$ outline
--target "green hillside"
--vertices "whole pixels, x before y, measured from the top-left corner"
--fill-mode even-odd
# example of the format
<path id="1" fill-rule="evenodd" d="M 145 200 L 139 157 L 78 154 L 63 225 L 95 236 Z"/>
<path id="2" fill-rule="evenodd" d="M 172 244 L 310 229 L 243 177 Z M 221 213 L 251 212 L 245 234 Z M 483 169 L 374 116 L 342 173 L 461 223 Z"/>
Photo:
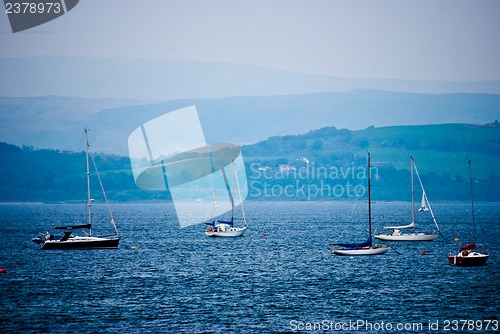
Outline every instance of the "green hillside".
<path id="1" fill-rule="evenodd" d="M 378 128 L 373 127 L 357 131 L 341 130 L 331 127 L 295 136 L 277 136 L 261 142 L 243 147 L 242 150 L 249 170 L 250 190 L 250 197 L 267 200 L 288 197 L 298 200 L 345 198 L 352 197 L 347 190 L 363 183 L 362 176 L 355 173 L 362 170 L 366 163 L 366 150 L 371 152 L 373 166 L 377 175 L 374 180 L 375 198 L 382 200 L 409 200 L 409 158 L 413 156 L 430 198 L 442 200 L 468 200 L 468 175 L 467 158 L 472 160 L 476 191 L 479 200 L 488 201 L 500 201 L 500 125 L 496 122 L 482 126 L 461 124 L 386 127 Z M 305 189 L 310 190 L 314 196 L 304 193 Z M 288 195 L 284 193 L 283 189 L 288 189 Z M 318 194 L 318 189 L 326 190 Z M 310 171 L 308 175 L 304 174 L 306 170 Z"/>
<path id="2" fill-rule="evenodd" d="M 478 178 L 486 179 L 492 176 L 500 176 L 500 125 L 497 122 L 481 126 L 464 124 L 453 124 L 410 126 L 398 126 L 377 128 L 373 127 L 357 131 L 341 130 L 331 127 L 309 132 L 303 135 L 291 136 L 276 136 L 265 141 L 242 147 L 246 160 L 262 161 L 264 165 L 277 167 L 279 163 L 287 163 L 296 167 L 304 166 L 303 162 L 297 161 L 298 158 L 305 157 L 312 162 L 321 165 L 346 166 L 364 159 L 367 149 L 371 152 L 374 163 L 383 166 L 391 166 L 398 170 L 409 169 L 409 159 L 412 155 L 418 163 L 421 172 L 426 173 L 433 172 L 440 175 L 447 174 L 454 176 L 459 175 L 467 178 L 466 157 L 474 161 L 474 175 Z"/>
<path id="3" fill-rule="evenodd" d="M 493 124 L 486 126 L 479 126 L 460 124 L 410 126 L 400 127 L 389 127 L 376 129 L 372 128 L 353 132 L 354 140 L 359 143 L 364 140 L 368 141 L 370 150 L 377 154 L 376 160 L 389 162 L 397 169 L 408 169 L 408 158 L 411 154 L 419 161 L 419 165 L 422 172 L 434 172 L 438 174 L 460 175 L 466 178 L 467 170 L 463 167 L 466 157 L 474 161 L 474 175 L 478 178 L 486 179 L 493 175 L 500 175 L 499 165 L 500 161 L 500 126 Z M 360 148 L 355 152 L 360 153 Z"/>
<path id="4" fill-rule="evenodd" d="M 357 131 L 327 127 L 301 135 L 271 137 L 267 140 L 241 147 L 246 167 L 250 200 L 332 200 L 366 196 L 365 181 L 366 150 L 370 151 L 372 156 L 373 196 L 375 200 L 410 201 L 409 182 L 409 157 L 413 156 L 430 199 L 467 201 L 469 197 L 467 158 L 472 160 L 475 194 L 478 201 L 500 201 L 500 127 L 497 121 L 483 126 L 458 124 L 369 128 Z M 86 198 L 85 158 L 83 153 L 43 150 L 0 143 L 0 202 L 21 201 L 41 201 L 45 202 L 78 201 Z M 96 159 L 109 199 L 117 201 L 161 200 L 170 199 L 169 192 L 141 190 L 135 185 L 128 157 L 100 154 Z"/>
<path id="5" fill-rule="evenodd" d="M 46 202 L 75 201 L 82 202 L 87 196 L 87 188 L 85 157 L 85 152 L 66 152 L 45 149 L 41 150 L 30 147 L 20 148 L 16 146 L 0 142 L 0 154 L 3 158 L 0 162 L 0 202 L 24 202 L 37 201 Z M 168 194 L 164 192 L 145 191 L 136 187 L 132 174 L 128 157 L 122 157 L 114 155 L 97 155 L 96 160 L 103 183 L 109 198 L 116 201 L 162 199 L 169 198 Z M 91 174 L 91 182 L 97 190 L 98 181 L 95 175 Z M 94 199 L 102 199 L 102 194 L 99 190 L 91 194 Z"/>

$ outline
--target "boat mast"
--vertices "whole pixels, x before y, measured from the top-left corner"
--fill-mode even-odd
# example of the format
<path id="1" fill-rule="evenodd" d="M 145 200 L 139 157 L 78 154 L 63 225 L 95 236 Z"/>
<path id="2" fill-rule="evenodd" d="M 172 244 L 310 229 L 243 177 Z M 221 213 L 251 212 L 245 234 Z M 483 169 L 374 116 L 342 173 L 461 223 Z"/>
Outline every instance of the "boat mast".
<path id="1" fill-rule="evenodd" d="M 412 224 L 414 224 L 415 218 L 414 198 L 414 184 L 413 165 L 413 157 L 410 157 L 410 165 L 411 183 L 411 187 L 412 205 L 411 203 L 412 216 L 411 220 Z"/>
<path id="2" fill-rule="evenodd" d="M 469 170 L 470 188 L 471 203 L 472 209 L 472 239 L 473 237 L 472 243 L 475 243 L 475 222 L 474 209 L 473 190 L 473 186 L 471 168 L 471 161 L 469 158 L 468 162 Z"/>
<path id="3" fill-rule="evenodd" d="M 88 224 L 90 224 L 89 233 L 90 236 L 92 236 L 92 228 L 91 230 L 92 224 L 91 206 L 90 185 L 90 176 L 89 155 L 89 150 L 88 133 L 89 129 L 84 128 L 86 143 L 86 163 L 87 185 L 87 200 Z"/>
<path id="4" fill-rule="evenodd" d="M 369 233 L 370 239 L 372 235 L 372 231 L 371 212 L 371 191 L 370 172 L 370 153 L 368 152 L 367 151 L 368 155 L 367 161 L 368 169 L 368 202 L 369 228 Z"/>
<path id="5" fill-rule="evenodd" d="M 241 191 L 238 178 L 238 175 L 235 176 L 236 183 L 238 190 L 239 197 L 241 210 L 242 211 L 242 215 L 245 226 L 248 226 L 245 215 L 243 204 L 243 199 L 241 195 Z"/>
<path id="6" fill-rule="evenodd" d="M 231 194 L 231 203 L 232 207 L 231 216 L 231 222 L 233 222 L 234 216 L 234 205 L 235 207 L 234 200 L 234 187 L 235 167 L 234 160 L 232 160 L 232 177 Z"/>
<path id="7" fill-rule="evenodd" d="M 215 189 L 213 190 L 214 194 L 214 204 L 213 202 L 214 210 L 214 218 L 216 215 L 216 210 L 217 206 L 216 197 L 216 193 Z"/>

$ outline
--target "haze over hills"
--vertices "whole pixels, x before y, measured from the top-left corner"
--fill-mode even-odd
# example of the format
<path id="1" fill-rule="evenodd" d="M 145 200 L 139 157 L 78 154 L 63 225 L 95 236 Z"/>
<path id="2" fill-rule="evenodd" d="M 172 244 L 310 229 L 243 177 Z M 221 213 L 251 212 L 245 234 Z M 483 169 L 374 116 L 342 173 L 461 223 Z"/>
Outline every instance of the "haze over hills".
<path id="1" fill-rule="evenodd" d="M 500 102 L 500 82 L 441 82 L 377 79 L 344 78 L 288 72 L 247 65 L 180 60 L 164 60 L 121 58 L 47 57 L 0 58 L 0 97 L 0 129 L 0 141 L 20 145 L 78 151 L 82 149 L 80 133 L 84 127 L 91 129 L 91 138 L 96 148 L 103 152 L 128 155 L 127 138 L 132 131 L 145 122 L 176 109 L 192 105 L 197 107 L 207 142 L 253 143 L 277 135 L 298 134 L 328 126 L 358 130 L 372 126 L 411 125 L 453 123 L 467 123 L 484 124 L 499 118 Z"/>
<path id="2" fill-rule="evenodd" d="M 81 150 L 81 136 L 74 134 L 79 134 L 84 128 L 92 125 L 88 120 L 94 115 L 100 113 L 103 109 L 119 107 L 141 103 L 145 101 L 134 100 L 102 98 L 98 99 L 64 97 L 60 96 L 44 96 L 40 97 L 16 98 L 0 97 L 0 141 L 21 145 L 34 146 L 38 148 L 53 148 L 67 150 Z"/>
<path id="3" fill-rule="evenodd" d="M 81 137 L 83 127 L 90 128 L 93 146 L 97 151 L 124 155 L 128 154 L 127 141 L 129 134 L 141 124 L 173 110 L 192 105 L 196 106 L 208 142 L 226 142 L 238 144 L 254 143 L 272 136 L 300 134 L 328 126 L 358 130 L 373 126 L 413 125 L 455 123 L 487 124 L 499 118 L 500 95 L 460 93 L 448 94 L 425 94 L 393 92 L 370 90 L 357 90 L 350 92 L 328 92 L 308 94 L 268 96 L 246 96 L 211 99 L 186 99 L 144 104 L 141 100 L 74 98 L 52 96 L 25 98 L 0 98 L 0 140 L 21 146 L 30 145 L 39 148 L 48 148 L 77 151 L 82 150 Z"/>
<path id="4" fill-rule="evenodd" d="M 478 81 L 474 82 L 454 81 L 426 81 L 387 79 L 346 78 L 298 73 L 247 65 L 186 60 L 167 60 L 136 58 L 95 58 L 50 56 L 20 58 L 0 58 L 0 72 L 2 76 L 0 83 L 0 96 L 11 97 L 24 97 L 54 95 L 93 98 L 120 98 L 162 101 L 189 98 L 218 98 L 232 96 L 277 95 L 305 94 L 326 91 L 346 92 L 356 89 L 372 89 L 392 91 L 439 94 L 444 93 L 481 93 L 500 94 L 500 81 Z"/>

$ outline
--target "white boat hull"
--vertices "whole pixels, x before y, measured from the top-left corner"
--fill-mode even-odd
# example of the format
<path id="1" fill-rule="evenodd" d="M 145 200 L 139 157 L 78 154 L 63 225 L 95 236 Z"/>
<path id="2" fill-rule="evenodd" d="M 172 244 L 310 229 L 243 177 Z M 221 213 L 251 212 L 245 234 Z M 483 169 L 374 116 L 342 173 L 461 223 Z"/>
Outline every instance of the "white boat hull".
<path id="1" fill-rule="evenodd" d="M 379 235 L 375 235 L 374 237 L 380 240 L 387 241 L 431 241 L 435 240 L 438 236 L 440 234 L 434 233 L 435 234 L 415 233 L 410 233 L 412 234 L 408 234 L 392 235 L 393 234 L 385 235 L 383 234 Z"/>
<path id="2" fill-rule="evenodd" d="M 205 234 L 210 237 L 239 237 L 243 236 L 243 235 L 247 229 L 247 227 L 242 227 L 244 228 L 231 228 L 226 230 L 220 231 L 215 230 L 211 231 L 206 231 Z"/>
<path id="3" fill-rule="evenodd" d="M 337 255 L 352 256 L 374 255 L 384 254 L 391 248 L 387 246 L 382 246 L 380 247 L 373 247 L 369 248 L 369 247 L 358 249 L 331 249 L 332 253 Z"/>

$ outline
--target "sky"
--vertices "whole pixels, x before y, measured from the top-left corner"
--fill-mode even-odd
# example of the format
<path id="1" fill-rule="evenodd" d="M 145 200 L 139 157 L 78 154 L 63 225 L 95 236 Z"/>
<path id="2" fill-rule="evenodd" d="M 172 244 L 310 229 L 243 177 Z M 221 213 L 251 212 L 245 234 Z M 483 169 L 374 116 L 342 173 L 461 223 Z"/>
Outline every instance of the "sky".
<path id="1" fill-rule="evenodd" d="M 299 0 L 250 1 L 220 0 L 203 1 L 183 0 L 81 0 L 73 10 L 50 22 L 23 32 L 12 33 L 6 13 L 0 13 L 0 57 L 26 57 L 44 55 L 80 56 L 89 57 L 122 57 L 168 59 L 185 59 L 255 65 L 275 69 L 343 77 L 465 81 L 488 80 L 500 80 L 500 0 L 420 0 L 416 1 L 362 0 L 317 0 L 313 1 Z"/>

